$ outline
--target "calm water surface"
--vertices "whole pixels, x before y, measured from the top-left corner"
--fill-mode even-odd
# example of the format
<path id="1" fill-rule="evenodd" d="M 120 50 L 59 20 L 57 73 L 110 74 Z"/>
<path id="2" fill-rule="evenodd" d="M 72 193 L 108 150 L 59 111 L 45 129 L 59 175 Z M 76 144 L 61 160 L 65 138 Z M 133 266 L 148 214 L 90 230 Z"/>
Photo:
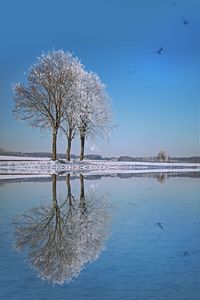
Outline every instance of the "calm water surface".
<path id="1" fill-rule="evenodd" d="M 89 299 L 94 300 L 114 299 L 141 300 L 152 299 L 157 300 L 200 300 L 200 178 L 184 177 L 167 177 L 160 175 L 156 177 L 141 177 L 121 178 L 117 177 L 87 178 L 82 177 L 74 179 L 67 176 L 59 180 L 54 177 L 49 182 L 16 182 L 0 184 L 0 299 L 4 300 L 54 300 L 58 299 L 83 300 Z"/>

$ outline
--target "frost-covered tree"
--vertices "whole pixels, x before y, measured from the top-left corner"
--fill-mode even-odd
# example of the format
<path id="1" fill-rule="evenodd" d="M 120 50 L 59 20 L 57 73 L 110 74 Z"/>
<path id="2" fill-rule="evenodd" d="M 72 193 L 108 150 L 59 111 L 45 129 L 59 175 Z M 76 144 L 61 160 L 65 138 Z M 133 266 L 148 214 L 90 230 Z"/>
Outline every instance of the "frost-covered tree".
<path id="1" fill-rule="evenodd" d="M 85 140 L 87 137 L 94 138 L 97 136 L 105 137 L 108 133 L 110 117 L 111 116 L 110 105 L 109 99 L 105 91 L 105 86 L 101 82 L 98 76 L 91 72 L 86 72 L 83 68 L 78 76 L 76 93 L 72 94 L 72 100 L 69 105 L 66 106 L 65 115 L 64 121 L 61 126 L 67 138 L 67 146 L 66 157 L 69 162 L 70 158 L 70 154 L 72 141 L 79 132 L 80 137 L 81 147 L 80 160 L 84 159 L 84 152 Z"/>
<path id="2" fill-rule="evenodd" d="M 98 258 L 104 246 L 108 233 L 108 228 L 110 217 L 107 197 L 97 197 L 93 194 L 85 194 L 83 176 L 80 178 L 81 184 L 81 192 L 80 197 L 73 196 L 71 190 L 70 177 L 69 173 L 66 178 L 67 188 L 67 196 L 61 199 L 57 199 L 56 184 L 56 175 L 52 175 L 52 202 L 50 206 L 46 204 L 32 209 L 25 214 L 17 216 L 14 222 L 15 226 L 15 245 L 18 250 L 28 249 L 28 256 L 31 266 L 37 270 L 39 277 L 48 281 L 61 284 L 68 282 L 79 275 L 85 264 Z"/>
<path id="3" fill-rule="evenodd" d="M 65 135 L 67 139 L 66 159 L 68 161 L 70 161 L 71 157 L 71 151 L 72 141 L 75 137 L 78 131 L 77 128 L 77 104 L 78 102 L 76 97 L 76 93 L 74 93 L 71 98 L 71 101 L 65 107 L 64 115 L 64 119 L 61 125 L 61 128 Z"/>
<path id="4" fill-rule="evenodd" d="M 108 133 L 109 125 L 111 117 L 110 102 L 105 90 L 105 86 L 97 75 L 91 72 L 84 71 L 81 74 L 77 91 L 78 105 L 79 106 L 77 110 L 78 113 L 77 118 L 77 124 L 79 131 L 81 146 L 80 156 L 80 160 L 83 160 L 84 156 L 85 139 L 89 137 L 93 138 L 97 136 L 105 137 Z"/>
<path id="5" fill-rule="evenodd" d="M 38 59 L 37 63 L 32 66 L 27 77 L 27 83 L 23 84 L 19 83 L 14 86 L 14 100 L 15 102 L 14 113 L 18 119 L 25 120 L 33 127 L 48 128 L 52 128 L 52 160 L 56 160 L 57 157 L 56 152 L 57 136 L 60 125 L 64 118 L 64 112 L 66 107 L 69 103 L 74 92 L 77 86 L 76 81 L 82 67 L 78 59 L 72 56 L 69 52 L 65 53 L 62 49 L 58 51 L 52 51 L 42 54 Z"/>

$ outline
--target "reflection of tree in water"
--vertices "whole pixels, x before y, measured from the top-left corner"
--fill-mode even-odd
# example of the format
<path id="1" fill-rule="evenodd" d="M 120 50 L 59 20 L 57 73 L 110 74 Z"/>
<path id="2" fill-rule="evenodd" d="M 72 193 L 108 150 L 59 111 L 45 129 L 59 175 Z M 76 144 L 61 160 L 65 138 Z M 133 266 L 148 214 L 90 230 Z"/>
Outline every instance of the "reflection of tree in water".
<path id="1" fill-rule="evenodd" d="M 73 278 L 79 275 L 81 270 L 87 262 L 97 259 L 103 249 L 108 230 L 110 215 L 108 211 L 108 200 L 104 197 L 98 199 L 93 195 L 86 195 L 84 191 L 84 180 L 82 175 L 80 175 L 80 198 L 74 197 L 71 192 L 70 175 L 68 174 L 66 178 L 67 188 L 67 197 L 63 203 L 58 204 L 56 190 L 56 175 L 52 175 L 52 206 L 42 206 L 31 209 L 28 213 L 17 217 L 15 221 L 16 231 L 16 238 L 15 245 L 18 250 L 28 248 L 28 257 L 32 266 L 37 269 L 39 275 L 42 279 L 46 279 L 54 283 L 61 283 L 68 282 Z"/>
<path id="2" fill-rule="evenodd" d="M 164 184 L 166 180 L 168 177 L 168 175 L 164 173 L 158 173 L 160 174 L 156 174 L 155 177 L 160 184 Z"/>

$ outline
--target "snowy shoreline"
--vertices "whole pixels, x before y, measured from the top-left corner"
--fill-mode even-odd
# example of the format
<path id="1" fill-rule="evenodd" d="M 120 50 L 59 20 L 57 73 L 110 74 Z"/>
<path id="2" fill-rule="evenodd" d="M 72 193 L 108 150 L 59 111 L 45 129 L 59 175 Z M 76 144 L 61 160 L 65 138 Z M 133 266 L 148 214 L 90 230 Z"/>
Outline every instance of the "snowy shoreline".
<path id="1" fill-rule="evenodd" d="M 99 160 L 101 161 L 93 160 L 86 160 L 82 161 L 74 160 L 72 162 L 68 162 L 64 160 L 53 161 L 48 158 L 15 157 L 4 156 L 0 156 L 0 179 L 37 177 L 50 176 L 53 174 L 59 175 L 70 172 L 82 172 L 87 175 L 88 174 L 94 175 L 121 173 L 158 173 L 175 172 L 179 173 L 184 172 L 200 172 L 200 163 L 182 163 L 148 162 L 127 162 L 111 161 Z"/>

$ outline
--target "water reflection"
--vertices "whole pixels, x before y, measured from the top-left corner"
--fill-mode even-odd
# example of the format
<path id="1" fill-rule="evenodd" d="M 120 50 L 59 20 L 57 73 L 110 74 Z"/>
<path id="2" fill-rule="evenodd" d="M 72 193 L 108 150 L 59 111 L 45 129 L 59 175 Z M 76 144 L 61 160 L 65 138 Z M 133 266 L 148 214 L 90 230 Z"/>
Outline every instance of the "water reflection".
<path id="1" fill-rule="evenodd" d="M 51 205 L 43 205 L 33 208 L 25 214 L 17 216 L 14 222 L 15 226 L 15 247 L 19 250 L 28 249 L 28 258 L 32 267 L 36 269 L 40 277 L 53 283 L 57 283 L 61 284 L 65 282 L 69 282 L 73 278 L 78 276 L 85 264 L 98 258 L 104 247 L 105 241 L 108 234 L 108 229 L 110 222 L 110 217 L 108 200 L 105 196 L 99 197 L 93 193 L 85 193 L 84 186 L 84 180 L 83 175 L 80 175 L 80 197 L 76 197 L 72 195 L 70 179 L 70 175 L 66 174 L 67 195 L 63 201 L 57 200 L 57 179 L 56 175 L 52 175 L 52 201 Z"/>
<path id="2" fill-rule="evenodd" d="M 168 175 L 164 173 L 158 173 L 160 174 L 156 174 L 155 177 L 160 184 L 164 184 L 168 177 Z"/>

